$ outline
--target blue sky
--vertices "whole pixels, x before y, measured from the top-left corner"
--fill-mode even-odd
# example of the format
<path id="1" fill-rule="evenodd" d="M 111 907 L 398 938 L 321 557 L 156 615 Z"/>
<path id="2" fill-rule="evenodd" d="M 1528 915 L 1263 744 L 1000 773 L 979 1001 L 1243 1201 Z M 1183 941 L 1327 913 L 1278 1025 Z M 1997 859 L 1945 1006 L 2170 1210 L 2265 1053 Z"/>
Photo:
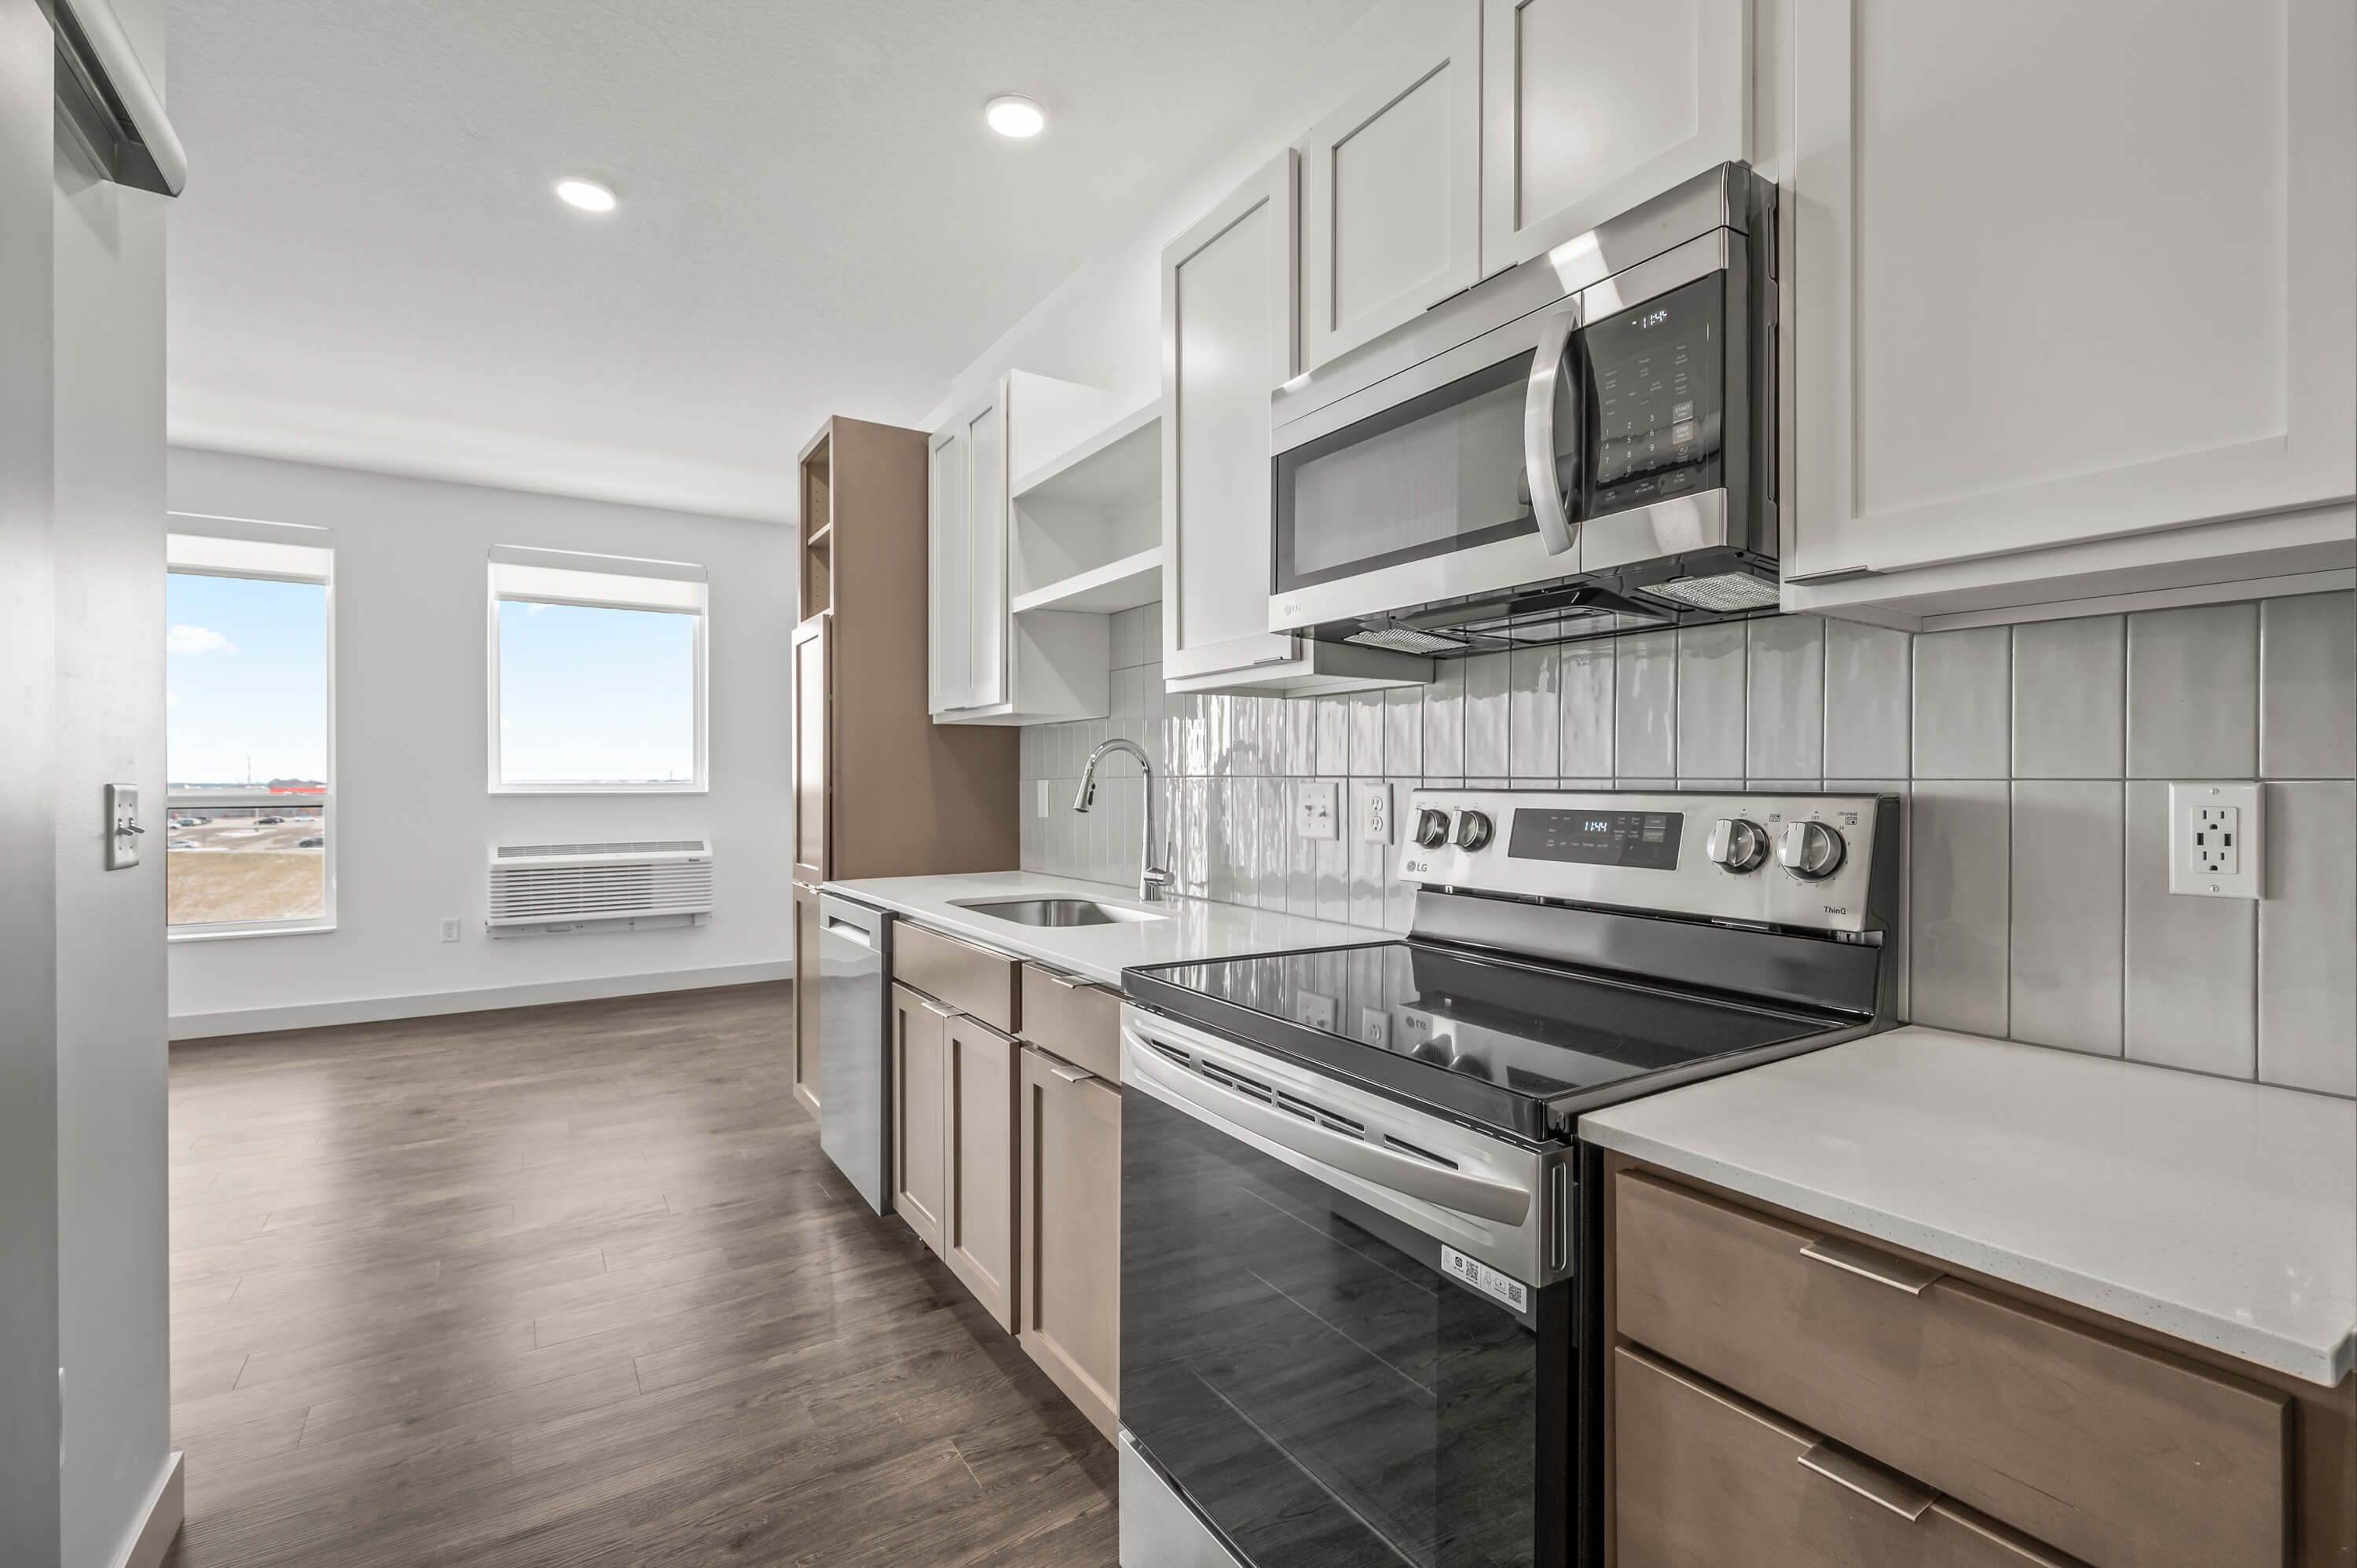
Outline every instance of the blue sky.
<path id="1" fill-rule="evenodd" d="M 167 583 L 167 774 L 174 784 L 263 782 L 274 778 L 326 779 L 326 589 L 320 585 L 172 574 Z"/>
<path id="2" fill-rule="evenodd" d="M 501 775 L 506 782 L 685 780 L 694 776 L 694 617 L 685 614 L 504 602 L 500 604 Z"/>

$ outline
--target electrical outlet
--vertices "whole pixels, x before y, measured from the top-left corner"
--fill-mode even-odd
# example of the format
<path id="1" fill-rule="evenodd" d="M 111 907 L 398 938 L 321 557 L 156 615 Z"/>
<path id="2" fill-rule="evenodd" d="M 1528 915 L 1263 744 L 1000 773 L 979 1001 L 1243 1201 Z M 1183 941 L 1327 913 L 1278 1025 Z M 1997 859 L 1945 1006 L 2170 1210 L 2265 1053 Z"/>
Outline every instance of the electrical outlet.
<path id="1" fill-rule="evenodd" d="M 1297 1021 L 1305 1027 L 1323 1032 L 1332 1032 L 1335 1024 L 1337 1004 L 1333 997 L 1305 990 L 1297 994 L 1296 1008 Z"/>
<path id="2" fill-rule="evenodd" d="M 1362 1043 L 1377 1048 L 1389 1049 L 1391 1016 L 1383 1008 L 1361 1007 L 1361 1013 L 1360 1038 Z"/>
<path id="3" fill-rule="evenodd" d="M 1361 842 L 1388 845 L 1392 841 L 1392 789 L 1388 781 L 1361 782 L 1356 788 L 1356 816 Z"/>
<path id="4" fill-rule="evenodd" d="M 449 943 L 459 941 L 461 935 L 461 921 L 459 918 L 444 918 L 439 921 L 440 941 Z"/>
<path id="5" fill-rule="evenodd" d="M 2262 786 L 2252 783 L 2176 782 L 2169 785 L 2169 887 L 2172 894 L 2248 899 L 2260 899 L 2265 848 Z"/>
<path id="6" fill-rule="evenodd" d="M 1339 818 L 1339 785 L 1333 781 L 1305 780 L 1296 783 L 1297 826 L 1297 837 L 1317 840 L 1339 840 L 1341 834 Z"/>

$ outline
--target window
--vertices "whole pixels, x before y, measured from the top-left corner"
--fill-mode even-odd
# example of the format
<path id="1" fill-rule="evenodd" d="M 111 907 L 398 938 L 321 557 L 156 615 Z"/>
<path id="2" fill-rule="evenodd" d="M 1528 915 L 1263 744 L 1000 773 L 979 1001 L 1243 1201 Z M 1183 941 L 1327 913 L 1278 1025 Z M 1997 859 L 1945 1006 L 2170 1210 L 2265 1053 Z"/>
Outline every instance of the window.
<path id="1" fill-rule="evenodd" d="M 175 940 L 333 929 L 334 914 L 332 725 L 332 551 L 322 546 L 173 533 L 167 540 L 167 796 L 165 827 L 168 934 Z M 289 536 L 317 532 L 288 527 Z"/>
<path id="2" fill-rule="evenodd" d="M 630 561 L 630 570 L 584 569 L 583 560 L 610 560 L 556 552 L 495 549 L 490 566 L 490 787 L 494 793 L 686 791 L 705 790 L 705 585 L 700 567 Z"/>

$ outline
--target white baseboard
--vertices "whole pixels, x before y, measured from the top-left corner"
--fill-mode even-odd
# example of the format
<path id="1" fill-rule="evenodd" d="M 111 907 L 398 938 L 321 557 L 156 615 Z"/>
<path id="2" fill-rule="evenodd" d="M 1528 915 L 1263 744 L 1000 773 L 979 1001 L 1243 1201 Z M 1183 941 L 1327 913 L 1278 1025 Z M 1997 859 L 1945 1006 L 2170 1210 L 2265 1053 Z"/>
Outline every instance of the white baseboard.
<path id="1" fill-rule="evenodd" d="M 176 1450 L 169 1455 L 163 1473 L 150 1497 L 138 1525 L 117 1559 L 113 1568 L 157 1568 L 183 1524 L 185 1506 L 183 1453 Z"/>
<path id="2" fill-rule="evenodd" d="M 168 1038 L 175 1041 L 373 1022 L 787 980 L 792 977 L 792 962 L 784 961 L 485 988 L 446 993 L 370 998 L 173 1015 L 169 1020 Z"/>

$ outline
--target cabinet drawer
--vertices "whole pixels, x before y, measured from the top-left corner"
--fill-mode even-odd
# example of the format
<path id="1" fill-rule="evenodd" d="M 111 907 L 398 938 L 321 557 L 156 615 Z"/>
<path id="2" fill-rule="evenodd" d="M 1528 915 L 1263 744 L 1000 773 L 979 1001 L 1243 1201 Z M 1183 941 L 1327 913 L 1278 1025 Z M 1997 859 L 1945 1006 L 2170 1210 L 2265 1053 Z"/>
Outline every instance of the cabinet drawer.
<path id="1" fill-rule="evenodd" d="M 1976 1516 L 1908 1479 L 1823 1446 L 1818 1436 L 1673 1368 L 1624 1348 L 1615 1351 L 1614 1495 L 1618 1568 L 1691 1568 L 1696 1564 L 1745 1564 L 1749 1568 L 2070 1568 L 2069 1561 Z"/>
<path id="2" fill-rule="evenodd" d="M 2288 1399 L 2263 1387 L 2190 1364 L 1830 1234 L 1809 1230 L 1645 1176 L 1624 1173 L 1615 1179 L 1614 1300 L 1620 1331 L 1667 1358 L 2099 1568 L 2282 1568 L 2287 1546 Z"/>
<path id="3" fill-rule="evenodd" d="M 1026 1040 L 1116 1085 L 1120 1080 L 1119 1015 L 1120 993 L 1027 961 L 1021 972 L 1021 1033 Z"/>
<path id="4" fill-rule="evenodd" d="M 1018 961 L 906 921 L 897 923 L 893 946 L 893 978 L 990 1026 L 1003 1034 L 1014 1034 L 1018 1019 Z"/>

